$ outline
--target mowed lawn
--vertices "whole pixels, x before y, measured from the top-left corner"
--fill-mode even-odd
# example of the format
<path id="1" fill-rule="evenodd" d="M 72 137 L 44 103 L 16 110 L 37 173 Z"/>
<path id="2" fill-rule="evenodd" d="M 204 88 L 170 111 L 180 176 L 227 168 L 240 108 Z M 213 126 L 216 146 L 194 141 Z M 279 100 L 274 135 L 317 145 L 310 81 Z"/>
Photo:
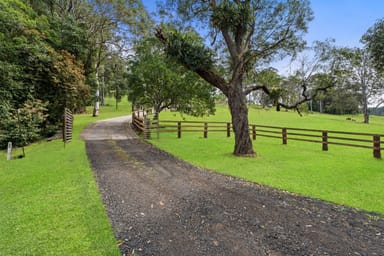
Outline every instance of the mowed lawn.
<path id="1" fill-rule="evenodd" d="M 122 103 L 117 111 L 111 100 L 111 106 L 102 107 L 98 118 L 91 117 L 92 108 L 85 114 L 74 116 L 74 128 L 73 141 L 67 144 L 65 148 L 61 140 L 36 143 L 25 148 L 26 158 L 7 161 L 5 151 L 0 152 L 0 255 L 120 255 L 119 251 L 97 189 L 86 155 L 85 144 L 79 137 L 80 132 L 86 125 L 99 119 L 130 114 L 130 105 Z M 22 152 L 19 150 L 12 155 L 18 155 Z"/>
<path id="2" fill-rule="evenodd" d="M 295 141 L 288 141 L 288 145 L 282 145 L 281 139 L 258 137 L 254 142 L 254 148 L 257 153 L 257 158 L 246 158 L 236 157 L 231 154 L 234 144 L 233 134 L 228 139 L 225 132 L 208 133 L 208 138 L 204 139 L 202 133 L 182 133 L 182 139 L 177 139 L 176 133 L 160 133 L 160 139 L 152 139 L 151 143 L 179 157 L 200 167 L 209 169 L 226 174 L 300 194 L 362 209 L 378 213 L 384 214 L 384 161 L 373 158 L 372 150 L 329 145 L 329 151 L 322 151 L 321 144 Z M 316 129 L 374 133 L 384 134 L 384 117 L 371 117 L 371 124 L 362 124 L 362 116 L 339 116 L 320 114 L 304 114 L 301 118 L 296 112 L 277 112 L 273 110 L 264 110 L 254 107 L 250 107 L 249 112 L 250 123 L 254 124 Z M 171 112 L 164 112 L 160 114 L 160 120 L 183 120 L 231 121 L 227 106 L 218 105 L 216 115 L 204 118 L 195 118 Z M 357 121 L 345 120 L 351 117 Z"/>

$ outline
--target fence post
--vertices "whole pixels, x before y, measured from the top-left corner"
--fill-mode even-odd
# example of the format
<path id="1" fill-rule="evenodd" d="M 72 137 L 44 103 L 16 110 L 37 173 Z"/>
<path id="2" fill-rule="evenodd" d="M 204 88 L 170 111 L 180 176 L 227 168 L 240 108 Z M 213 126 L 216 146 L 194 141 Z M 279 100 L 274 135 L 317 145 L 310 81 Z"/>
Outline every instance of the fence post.
<path id="1" fill-rule="evenodd" d="M 135 129 L 136 127 L 136 118 L 135 114 L 132 114 L 132 124 L 134 127 Z"/>
<path id="2" fill-rule="evenodd" d="M 7 153 L 7 160 L 11 160 L 12 158 L 12 142 L 8 142 Z"/>
<path id="3" fill-rule="evenodd" d="M 227 137 L 230 137 L 230 123 L 227 123 Z"/>
<path id="4" fill-rule="evenodd" d="M 179 120 L 178 125 L 178 138 L 181 138 L 181 123 Z"/>
<path id="5" fill-rule="evenodd" d="M 160 122 L 159 119 L 159 113 L 157 112 L 155 112 L 154 119 L 155 122 L 156 120 L 156 127 L 157 139 L 159 139 L 160 130 L 159 129 L 159 125 L 160 127 L 159 122 Z"/>
<path id="6" fill-rule="evenodd" d="M 328 151 L 328 135 L 327 137 L 328 132 L 326 131 L 322 131 L 322 150 L 324 151 Z"/>
<path id="7" fill-rule="evenodd" d="M 283 145 L 287 144 L 287 128 L 282 128 L 282 144 L 285 144 Z"/>
<path id="8" fill-rule="evenodd" d="M 252 136 L 253 140 L 256 140 L 256 125 L 252 125 Z"/>
<path id="9" fill-rule="evenodd" d="M 144 139 L 151 139 L 151 129 L 150 131 L 151 126 L 151 122 L 149 118 L 144 118 Z"/>
<path id="10" fill-rule="evenodd" d="M 380 143 L 381 145 L 380 140 L 380 135 L 374 135 L 373 138 L 373 156 L 378 159 L 381 159 L 381 154 Z"/>
<path id="11" fill-rule="evenodd" d="M 204 138 L 207 138 L 208 130 L 208 123 L 205 122 L 204 125 Z"/>

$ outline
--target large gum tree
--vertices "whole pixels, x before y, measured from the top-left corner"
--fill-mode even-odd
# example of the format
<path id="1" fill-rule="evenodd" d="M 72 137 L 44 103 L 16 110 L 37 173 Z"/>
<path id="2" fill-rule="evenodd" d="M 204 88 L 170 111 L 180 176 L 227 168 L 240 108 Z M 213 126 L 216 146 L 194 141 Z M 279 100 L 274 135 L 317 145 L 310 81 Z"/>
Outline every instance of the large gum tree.
<path id="1" fill-rule="evenodd" d="M 189 69 L 195 72 L 212 85 L 220 90 L 228 99 L 235 139 L 234 155 L 243 156 L 256 156 L 249 134 L 248 113 L 246 102 L 246 95 L 256 90 L 262 90 L 267 94 L 271 94 L 272 90 L 265 85 L 258 85 L 246 86 L 247 73 L 252 70 L 271 61 L 276 57 L 280 58 L 287 55 L 293 55 L 305 46 L 302 36 L 307 30 L 307 24 L 314 17 L 308 0 L 207 0 L 203 1 L 191 0 L 168 0 L 165 5 L 166 10 L 179 20 L 172 20 L 178 29 L 172 31 L 158 26 L 156 34 L 159 40 L 163 42 L 167 53 Z M 196 28 L 203 38 L 206 32 L 212 39 L 203 44 L 192 41 L 182 33 L 192 27 Z M 278 110 L 281 106 L 294 108 L 298 105 L 284 106 L 277 102 Z M 309 96 L 303 91 L 302 95 L 306 100 Z"/>

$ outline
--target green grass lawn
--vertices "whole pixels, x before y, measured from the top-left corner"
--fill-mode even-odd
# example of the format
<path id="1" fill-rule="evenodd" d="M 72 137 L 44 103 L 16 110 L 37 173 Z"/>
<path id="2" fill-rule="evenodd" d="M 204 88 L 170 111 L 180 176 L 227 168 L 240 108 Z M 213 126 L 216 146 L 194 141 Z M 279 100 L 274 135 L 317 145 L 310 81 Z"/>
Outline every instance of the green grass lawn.
<path id="1" fill-rule="evenodd" d="M 330 145 L 328 151 L 321 151 L 321 144 L 309 143 L 294 141 L 288 141 L 288 145 L 282 145 L 281 140 L 262 137 L 258 137 L 253 146 L 259 157 L 253 158 L 240 158 L 232 155 L 234 141 L 233 136 L 227 139 L 225 131 L 220 133 L 209 133 L 207 139 L 202 138 L 202 133 L 183 133 L 181 139 L 176 139 L 176 133 L 160 133 L 160 140 L 154 139 L 150 142 L 178 157 L 201 167 L 208 168 L 226 174 L 300 194 L 366 210 L 384 214 L 384 193 L 382 189 L 384 182 L 384 161 L 373 158 L 371 150 Z M 262 110 L 251 107 L 249 113 L 250 123 L 301 128 L 322 129 L 346 131 L 378 133 L 384 134 L 384 117 L 371 117 L 371 124 L 367 125 L 362 123 L 362 116 L 353 116 L 356 122 L 346 120 L 346 116 L 337 116 L 321 114 L 306 114 L 302 117 L 293 112 L 277 112 L 273 110 Z M 217 106 L 216 115 L 203 119 L 211 121 L 229 121 L 230 117 L 226 106 Z M 160 114 L 160 120 L 203 120 L 186 116 L 180 117 L 180 115 L 173 112 L 165 112 Z"/>
<path id="2" fill-rule="evenodd" d="M 114 102 L 110 101 L 111 106 L 101 107 L 99 118 L 91 118 L 92 108 L 86 114 L 75 115 L 73 141 L 67 144 L 65 149 L 61 140 L 36 143 L 25 148 L 26 158 L 6 161 L 6 155 L 3 150 L 0 154 L 0 255 L 119 255 L 119 251 L 104 209 L 86 155 L 85 144 L 79 137 L 81 130 L 91 122 L 101 119 L 129 114 L 131 109 L 128 103 L 121 103 L 118 110 L 115 109 Z M 21 154 L 19 149 L 14 155 Z"/>

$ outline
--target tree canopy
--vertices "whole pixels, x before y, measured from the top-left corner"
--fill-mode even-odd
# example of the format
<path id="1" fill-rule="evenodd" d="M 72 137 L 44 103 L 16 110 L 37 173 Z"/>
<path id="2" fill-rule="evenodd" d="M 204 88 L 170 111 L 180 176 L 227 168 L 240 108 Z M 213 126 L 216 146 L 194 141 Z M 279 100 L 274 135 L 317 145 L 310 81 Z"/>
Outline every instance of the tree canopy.
<path id="1" fill-rule="evenodd" d="M 383 72 L 384 72 L 384 19 L 381 19 L 376 22 L 365 34 L 362 38 L 362 42 L 363 42 L 370 53 L 374 63 L 378 71 Z"/>
<path id="2" fill-rule="evenodd" d="M 171 108 L 183 113 L 197 116 L 207 114 L 212 114 L 214 111 L 214 94 L 215 90 L 194 73 L 186 69 L 179 64 L 167 58 L 162 51 L 160 43 L 154 38 L 148 38 L 138 42 L 134 59 L 129 67 L 130 72 L 128 76 L 129 91 L 129 99 L 136 105 L 147 107 L 153 107 L 157 114 L 167 108 Z"/>

